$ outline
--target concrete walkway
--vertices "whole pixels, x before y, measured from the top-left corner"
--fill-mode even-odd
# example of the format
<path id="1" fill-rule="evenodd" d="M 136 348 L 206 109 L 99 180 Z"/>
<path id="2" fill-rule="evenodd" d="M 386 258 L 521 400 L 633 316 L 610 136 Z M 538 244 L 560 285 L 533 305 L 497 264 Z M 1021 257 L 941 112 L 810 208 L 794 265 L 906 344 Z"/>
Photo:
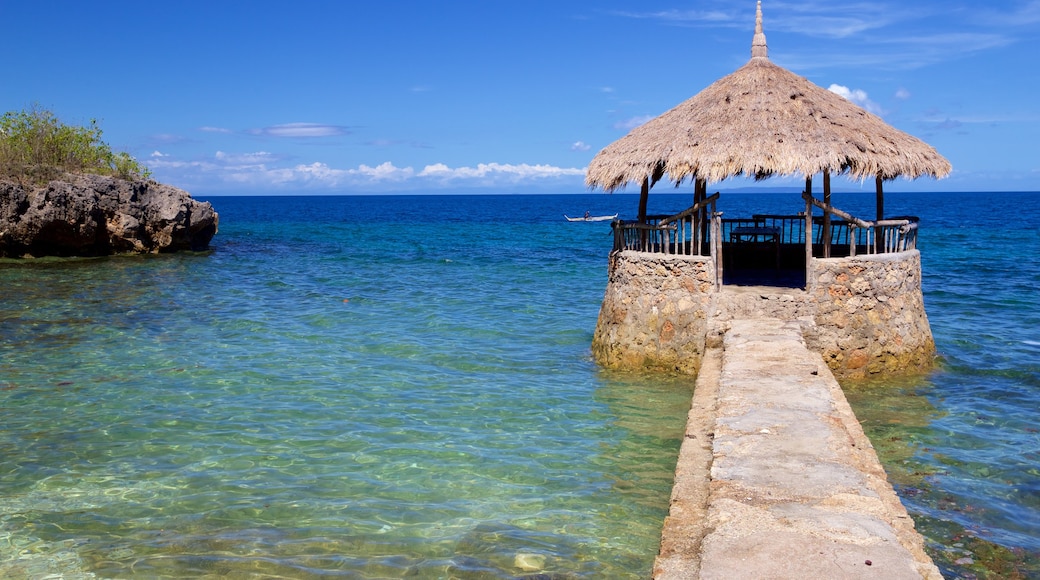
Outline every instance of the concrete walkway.
<path id="1" fill-rule="evenodd" d="M 938 570 L 922 549 L 923 541 L 886 478 L 885 473 L 837 383 L 820 356 L 807 350 L 802 336 L 803 322 L 785 322 L 776 318 L 732 319 L 723 334 L 721 348 L 710 348 L 704 358 L 677 467 L 670 513 L 664 524 L 661 551 L 655 565 L 655 579 L 876 578 L 881 579 L 942 578 Z"/>

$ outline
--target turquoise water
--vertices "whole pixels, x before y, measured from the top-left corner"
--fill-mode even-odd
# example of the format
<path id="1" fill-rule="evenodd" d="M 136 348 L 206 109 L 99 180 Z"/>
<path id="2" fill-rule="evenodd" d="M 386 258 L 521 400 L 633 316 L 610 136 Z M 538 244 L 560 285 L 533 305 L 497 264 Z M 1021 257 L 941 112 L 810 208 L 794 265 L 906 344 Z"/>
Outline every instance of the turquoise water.
<path id="1" fill-rule="evenodd" d="M 590 362 L 589 344 L 605 282 L 609 224 L 567 224 L 556 211 L 547 219 L 541 198 L 344 198 L 218 199 L 222 228 L 211 253 L 4 264 L 0 269 L 4 296 L 0 310 L 0 577 L 64 572 L 67 577 L 175 577 L 268 575 L 272 577 L 430 577 L 491 578 L 541 572 L 569 577 L 647 577 L 655 555 L 692 388 L 690 380 L 610 374 Z"/>
<path id="2" fill-rule="evenodd" d="M 0 576 L 131 577 L 348 577 L 509 578 L 526 575 L 584 578 L 646 578 L 656 553 L 692 387 L 689 379 L 605 372 L 590 361 L 589 346 L 606 280 L 609 224 L 565 223 L 561 214 L 634 214 L 637 196 L 595 194 L 568 196 L 462 196 L 214 198 L 222 228 L 207 254 L 0 263 Z M 926 306 L 944 363 L 926 376 L 850 387 L 850 398 L 947 577 L 1036 576 L 1040 531 L 1040 435 L 1036 418 L 1040 394 L 1040 239 L 1040 194 L 1001 196 L 1017 212 L 1008 218 L 991 214 L 992 194 L 894 194 L 887 197 L 888 213 L 920 215 Z M 799 211 L 797 195 L 724 195 L 719 207 L 728 216 Z M 869 217 L 873 212 L 873 195 L 835 195 L 835 205 Z M 689 206 L 689 195 L 654 194 L 652 213 Z"/>
<path id="3" fill-rule="evenodd" d="M 923 227 L 920 240 L 926 308 L 942 361 L 936 372 L 914 380 L 881 382 L 849 395 L 858 415 L 870 412 L 866 427 L 877 447 L 890 453 L 885 467 L 897 482 L 897 490 L 929 542 L 932 555 L 947 578 L 1040 578 L 1040 241 L 1036 224 L 1040 222 L 1040 194 L 1036 193 L 911 195 L 902 203 L 918 205 Z M 871 401 L 888 399 L 889 406 Z"/>

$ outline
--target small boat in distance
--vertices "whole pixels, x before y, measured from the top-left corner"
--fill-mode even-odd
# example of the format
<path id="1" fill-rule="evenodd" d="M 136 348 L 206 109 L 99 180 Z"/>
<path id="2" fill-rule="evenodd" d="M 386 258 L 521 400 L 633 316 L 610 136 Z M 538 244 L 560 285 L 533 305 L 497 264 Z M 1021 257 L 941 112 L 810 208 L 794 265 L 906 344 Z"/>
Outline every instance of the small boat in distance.
<path id="1" fill-rule="evenodd" d="M 614 215 L 608 216 L 591 216 L 587 214 L 583 217 L 570 217 L 565 214 L 564 216 L 567 221 L 572 222 L 590 222 L 609 221 L 613 220 L 617 218 L 619 214 L 615 213 Z"/>

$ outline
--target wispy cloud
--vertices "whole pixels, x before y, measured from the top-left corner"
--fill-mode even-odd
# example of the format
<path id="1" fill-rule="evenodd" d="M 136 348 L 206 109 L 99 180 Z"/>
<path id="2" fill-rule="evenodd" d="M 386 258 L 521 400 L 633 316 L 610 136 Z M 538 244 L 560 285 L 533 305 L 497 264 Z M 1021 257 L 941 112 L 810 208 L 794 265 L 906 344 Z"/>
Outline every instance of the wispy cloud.
<path id="1" fill-rule="evenodd" d="M 942 120 L 934 122 L 928 124 L 930 129 L 943 131 L 956 131 L 963 127 L 964 123 L 956 119 L 947 118 Z"/>
<path id="2" fill-rule="evenodd" d="M 839 3 L 813 1 L 809 2 L 770 2 L 764 10 L 763 22 L 767 36 L 770 31 L 791 32 L 830 38 L 841 38 L 884 27 L 899 19 L 919 17 L 911 11 L 903 9 L 895 3 L 881 7 L 877 2 Z M 709 27 L 744 28 L 751 32 L 754 22 L 754 12 L 752 3 L 735 5 L 731 2 L 714 1 L 717 7 L 693 10 L 673 9 L 646 12 L 616 11 L 611 14 L 620 17 L 645 20 L 655 20 L 667 25 Z"/>
<path id="3" fill-rule="evenodd" d="M 922 122 L 941 125 L 955 123 L 959 125 L 970 124 L 980 124 L 984 125 L 1009 124 L 1040 123 L 1040 115 L 1033 113 L 1023 113 L 1007 112 L 996 114 L 989 114 L 981 113 L 977 114 L 952 116 L 937 110 L 931 110 L 922 118 Z"/>
<path id="4" fill-rule="evenodd" d="M 350 134 L 349 128 L 338 125 L 311 123 L 289 123 L 260 128 L 246 131 L 252 135 L 282 138 L 311 138 L 332 137 Z"/>
<path id="5" fill-rule="evenodd" d="M 866 32 L 882 29 L 897 23 L 922 18 L 922 13 L 919 7 L 906 7 L 899 3 L 859 2 L 844 2 L 818 1 L 796 2 L 770 2 L 764 17 L 764 24 L 767 35 L 770 30 L 803 34 L 808 36 L 838 39 L 856 36 Z"/>
<path id="6" fill-rule="evenodd" d="M 913 50 L 934 54 L 961 55 L 989 49 L 1007 46 L 1015 42 L 1014 38 L 1004 34 L 996 33 L 950 32 L 916 35 L 912 37 L 879 39 L 878 43 L 884 45 L 892 45 L 909 47 Z"/>
<path id="7" fill-rule="evenodd" d="M 973 17 L 976 21 L 988 25 L 1012 28 L 1034 25 L 1040 23 L 1040 0 L 1030 0 L 1025 2 L 1019 2 L 1017 6 L 1007 6 L 1007 10 L 1001 10 L 1000 3 L 994 3 L 981 8 L 974 12 Z"/>
<path id="8" fill-rule="evenodd" d="M 661 11 L 647 12 L 617 11 L 612 13 L 616 16 L 636 19 L 657 20 L 669 24 L 684 25 L 732 23 L 736 17 L 734 11 L 714 10 L 690 10 L 670 9 Z"/>
<path id="9" fill-rule="evenodd" d="M 804 52 L 784 51 L 781 65 L 796 71 L 842 68 L 865 68 L 906 71 L 951 61 L 982 52 L 1007 46 L 1015 42 L 1014 38 L 1001 34 L 979 33 L 942 33 L 938 34 L 898 35 L 891 37 L 877 38 L 852 49 L 828 51 L 822 58 L 820 51 Z"/>
<path id="10" fill-rule="evenodd" d="M 1003 10 L 989 6 L 969 9 L 942 8 L 894 1 L 871 2 L 859 1 L 836 3 L 830 0 L 772 1 L 764 8 L 763 22 L 766 34 L 773 32 L 827 39 L 842 39 L 842 43 L 827 50 L 802 53 L 788 49 L 783 52 L 783 65 L 796 70 L 865 66 L 899 70 L 911 70 L 1020 42 L 1021 31 L 1040 22 L 1040 0 L 1029 0 Z M 620 17 L 655 20 L 661 24 L 744 29 L 750 34 L 753 24 L 753 7 L 737 6 L 722 0 L 704 0 L 700 10 L 619 11 L 611 14 Z"/>
<path id="11" fill-rule="evenodd" d="M 573 143 L 570 148 L 573 151 L 589 151 L 592 147 L 585 142 L 580 140 Z"/>
<path id="12" fill-rule="evenodd" d="M 150 135 L 148 138 L 148 142 L 158 145 L 166 145 L 189 142 L 191 140 L 186 137 L 179 135 L 164 133 Z"/>
<path id="13" fill-rule="evenodd" d="M 272 153 L 261 151 L 252 153 L 236 154 L 231 154 L 221 151 L 217 151 L 214 156 L 217 161 L 223 163 L 230 165 L 245 166 L 257 166 L 280 161 L 281 157 Z"/>
<path id="14" fill-rule="evenodd" d="M 230 134 L 234 132 L 233 130 L 225 128 L 209 126 L 203 126 L 198 129 L 199 131 L 206 132 L 217 133 Z"/>
<path id="15" fill-rule="evenodd" d="M 616 122 L 613 126 L 617 129 L 628 131 L 640 126 L 655 117 L 648 115 L 642 115 Z"/>

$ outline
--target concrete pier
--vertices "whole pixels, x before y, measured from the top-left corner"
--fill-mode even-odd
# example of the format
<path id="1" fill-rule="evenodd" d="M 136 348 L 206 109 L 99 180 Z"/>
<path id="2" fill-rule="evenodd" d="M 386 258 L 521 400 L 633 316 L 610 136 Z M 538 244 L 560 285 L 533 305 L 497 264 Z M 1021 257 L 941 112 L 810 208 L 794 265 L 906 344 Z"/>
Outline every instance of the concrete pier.
<path id="1" fill-rule="evenodd" d="M 811 331 L 812 319 L 787 319 L 761 316 L 729 320 L 705 349 L 678 464 L 669 513 L 664 525 L 660 555 L 655 564 L 655 579 L 823 578 L 938 579 L 942 576 L 923 550 L 923 541 L 889 483 L 877 457 L 822 356 L 807 349 L 804 334 Z"/>

